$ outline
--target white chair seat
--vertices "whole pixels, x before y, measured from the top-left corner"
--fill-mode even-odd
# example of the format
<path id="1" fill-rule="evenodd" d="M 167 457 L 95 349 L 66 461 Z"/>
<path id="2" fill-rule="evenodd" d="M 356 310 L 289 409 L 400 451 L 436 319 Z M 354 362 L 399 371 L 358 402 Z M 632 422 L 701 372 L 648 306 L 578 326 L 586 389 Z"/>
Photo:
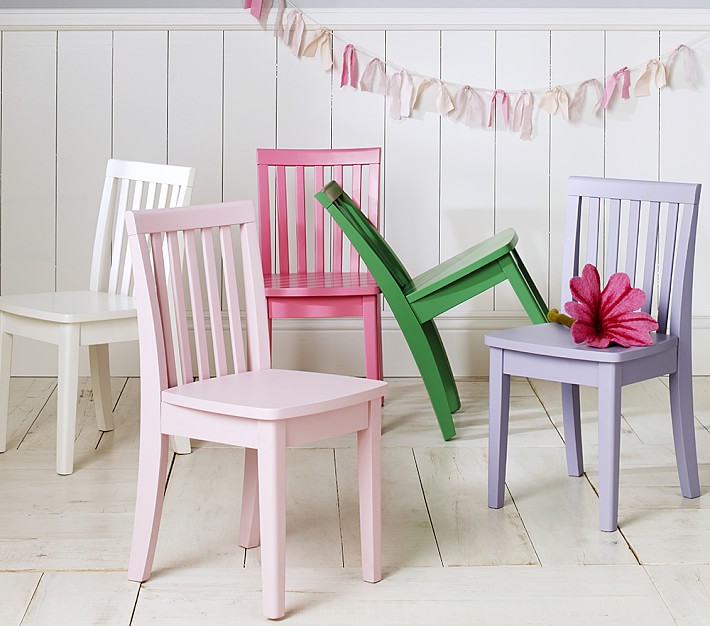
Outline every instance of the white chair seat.
<path id="1" fill-rule="evenodd" d="M 313 372 L 272 369 L 267 369 L 207 379 L 167 389 L 162 392 L 162 399 L 165 403 L 182 407 L 228 415 L 265 420 L 280 420 L 316 413 L 320 410 L 336 410 L 361 402 L 367 402 L 381 396 L 384 384 L 380 381 Z"/>
<path id="2" fill-rule="evenodd" d="M 87 290 L 83 291 L 51 292 L 12 295 L 0 297 L 0 311 L 15 315 L 58 323 L 77 323 L 96 322 L 135 317 L 136 313 L 134 300 L 132 296 Z"/>
<path id="3" fill-rule="evenodd" d="M 619 363 L 647 357 L 667 351 L 675 349 L 678 343 L 677 337 L 662 334 L 652 333 L 653 344 L 647 346 L 631 347 L 611 346 L 605 349 L 592 348 L 585 344 L 575 344 L 568 327 L 551 322 L 550 324 L 524 326 L 486 334 L 484 343 L 491 347 L 539 355 L 597 362 L 608 362 Z"/>

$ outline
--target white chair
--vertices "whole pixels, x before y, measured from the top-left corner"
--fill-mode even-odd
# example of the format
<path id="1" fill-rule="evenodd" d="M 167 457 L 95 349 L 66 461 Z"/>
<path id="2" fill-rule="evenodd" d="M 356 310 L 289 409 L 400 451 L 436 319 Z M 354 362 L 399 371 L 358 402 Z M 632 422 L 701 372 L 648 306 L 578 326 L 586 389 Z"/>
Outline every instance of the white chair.
<path id="1" fill-rule="evenodd" d="M 0 452 L 4 452 L 7 444 L 7 427 L 13 336 L 18 335 L 55 344 L 59 346 L 57 401 L 57 473 L 63 475 L 72 474 L 77 405 L 79 352 L 80 346 L 89 346 L 90 368 L 98 430 L 111 431 L 113 424 L 110 388 L 108 343 L 138 340 L 138 331 L 134 301 L 131 296 L 132 276 L 124 225 L 124 211 L 184 206 L 190 202 L 195 168 L 177 166 L 112 160 L 108 162 L 95 237 L 89 290 L 0 296 Z"/>

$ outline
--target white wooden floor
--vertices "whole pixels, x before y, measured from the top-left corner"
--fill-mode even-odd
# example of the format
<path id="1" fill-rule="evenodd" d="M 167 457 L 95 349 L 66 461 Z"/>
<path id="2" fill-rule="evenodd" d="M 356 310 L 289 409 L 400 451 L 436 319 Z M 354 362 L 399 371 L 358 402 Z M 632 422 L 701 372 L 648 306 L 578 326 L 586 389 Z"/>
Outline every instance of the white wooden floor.
<path id="1" fill-rule="evenodd" d="M 288 452 L 287 620 L 294 624 L 493 624 L 710 624 L 710 378 L 695 380 L 698 447 L 703 495 L 697 500 L 683 500 L 678 487 L 671 436 L 666 381 L 660 379 L 624 388 L 619 532 L 605 534 L 597 530 L 595 390 L 583 390 L 586 477 L 568 478 L 565 470 L 558 389 L 552 384 L 521 380 L 513 381 L 507 503 L 501 511 L 486 507 L 487 383 L 483 380 L 460 380 L 463 408 L 456 418 L 458 438 L 443 443 L 420 380 L 393 379 L 384 412 L 383 485 L 383 581 L 374 586 L 360 581 L 354 441 L 342 439 Z M 134 505 L 138 435 L 138 379 L 113 379 L 116 431 L 102 435 L 96 432 L 90 389 L 82 383 L 75 474 L 63 478 L 54 473 L 56 380 L 19 378 L 12 380 L 9 451 L 0 456 L 0 625 L 261 624 L 259 549 L 246 551 L 237 545 L 242 450 L 202 445 L 191 455 L 174 458 L 152 580 L 141 586 L 126 580 L 126 570 Z"/>

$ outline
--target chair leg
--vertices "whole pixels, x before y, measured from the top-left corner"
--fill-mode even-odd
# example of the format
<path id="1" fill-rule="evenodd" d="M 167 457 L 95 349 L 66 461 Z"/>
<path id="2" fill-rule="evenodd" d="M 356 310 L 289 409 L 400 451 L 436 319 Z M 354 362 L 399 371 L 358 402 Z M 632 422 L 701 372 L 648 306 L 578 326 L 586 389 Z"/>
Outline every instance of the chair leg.
<path id="1" fill-rule="evenodd" d="M 368 379 L 382 380 L 382 371 L 381 356 L 382 352 L 381 343 L 381 326 L 378 308 L 380 301 L 378 296 L 372 296 L 363 298 L 363 318 L 365 349 L 366 375 Z"/>
<path id="2" fill-rule="evenodd" d="M 259 524 L 259 504 L 258 500 L 259 492 L 258 469 L 258 450 L 251 448 L 245 448 L 244 467 L 241 512 L 239 535 L 239 545 L 245 548 L 257 547 L 260 543 Z"/>
<path id="3" fill-rule="evenodd" d="M 171 448 L 177 454 L 183 455 L 184 454 L 191 454 L 192 450 L 191 445 L 191 441 L 189 437 L 171 435 L 169 440 Z"/>
<path id="4" fill-rule="evenodd" d="M 503 364 L 504 351 L 497 348 L 490 348 L 489 391 L 489 439 L 488 462 L 488 507 L 496 509 L 500 508 L 504 505 L 509 417 L 510 383 L 510 376 L 504 373 Z"/>
<path id="5" fill-rule="evenodd" d="M 501 258 L 499 262 L 502 269 L 507 279 L 510 283 L 519 300 L 531 321 L 535 324 L 543 323 L 547 323 L 547 312 L 545 308 L 544 302 L 518 254 L 514 258 L 512 254 Z M 514 259 L 518 260 L 517 264 Z"/>
<path id="6" fill-rule="evenodd" d="M 577 477 L 582 476 L 584 471 L 583 464 L 583 455 L 581 429 L 580 408 L 580 394 L 578 385 L 568 384 L 561 384 L 562 401 L 563 423 L 565 444 L 568 475 Z"/>
<path id="7" fill-rule="evenodd" d="M 57 402 L 57 448 L 56 470 L 59 475 L 70 475 L 73 471 L 74 442 L 76 431 L 76 418 L 78 387 L 79 335 L 79 325 L 67 324 L 61 330 L 62 334 L 59 347 Z"/>
<path id="8" fill-rule="evenodd" d="M 114 428 L 111 395 L 109 360 L 109 348 L 108 344 L 101 344 L 99 345 L 89 345 L 89 351 L 90 369 L 95 410 L 98 430 L 103 431 L 112 431 Z"/>
<path id="9" fill-rule="evenodd" d="M 261 545 L 262 591 L 263 615 L 271 620 L 283 617 L 285 613 L 285 550 L 286 528 L 285 522 L 286 504 L 285 468 L 286 464 L 286 440 L 285 423 L 278 421 L 258 423 L 258 471 Z"/>
<path id="10" fill-rule="evenodd" d="M 601 530 L 611 532 L 617 530 L 618 520 L 619 463 L 620 455 L 621 386 L 620 371 L 612 364 L 600 364 L 599 369 L 598 406 L 599 420 L 598 424 L 599 438 L 599 497 L 600 501 L 599 522 Z"/>
<path id="11" fill-rule="evenodd" d="M 145 581 L 150 577 L 157 540 L 164 499 L 168 465 L 168 436 L 159 433 L 147 432 L 148 428 L 141 423 L 141 434 L 136 504 L 132 542 L 128 570 L 128 579 L 137 582 Z"/>
<path id="12" fill-rule="evenodd" d="M 360 522 L 362 565 L 363 579 L 368 582 L 374 583 L 382 580 L 381 563 L 381 410 L 380 403 L 372 400 L 369 404 L 369 419 L 368 428 L 358 432 L 358 459 Z"/>
<path id="13" fill-rule="evenodd" d="M 13 335 L 4 332 L 4 316 L 0 313 L 0 452 L 5 452 L 7 447 L 9 405 L 9 387 L 11 374 L 11 370 L 13 339 Z"/>
<path id="14" fill-rule="evenodd" d="M 695 498 L 699 496 L 700 492 L 694 422 L 694 411 L 692 377 L 692 369 L 690 356 L 679 353 L 677 373 L 670 375 L 669 380 L 671 410 L 673 433 L 677 465 L 682 494 L 687 498 Z"/>
<path id="15" fill-rule="evenodd" d="M 457 387 L 451 366 L 440 335 L 434 321 L 431 320 L 422 324 L 422 328 L 425 334 L 436 363 L 448 400 L 450 412 L 454 413 L 460 409 L 461 405 Z"/>

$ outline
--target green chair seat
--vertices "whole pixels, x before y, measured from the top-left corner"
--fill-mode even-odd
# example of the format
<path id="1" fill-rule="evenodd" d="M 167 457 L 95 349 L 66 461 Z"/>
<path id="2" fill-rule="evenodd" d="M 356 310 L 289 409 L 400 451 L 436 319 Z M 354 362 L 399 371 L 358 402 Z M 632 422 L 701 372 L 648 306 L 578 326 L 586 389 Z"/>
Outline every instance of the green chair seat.
<path id="1" fill-rule="evenodd" d="M 448 440 L 456 434 L 452 414 L 460 408 L 460 400 L 448 358 L 433 318 L 508 279 L 533 324 L 547 322 L 547 307 L 515 249 L 518 239 L 514 229 L 507 229 L 479 243 L 417 276 L 412 278 L 388 243 L 336 182 L 332 180 L 315 197 L 326 209 L 348 238 L 377 282 L 399 325 L 415 360 L 428 393 L 444 439 Z"/>

